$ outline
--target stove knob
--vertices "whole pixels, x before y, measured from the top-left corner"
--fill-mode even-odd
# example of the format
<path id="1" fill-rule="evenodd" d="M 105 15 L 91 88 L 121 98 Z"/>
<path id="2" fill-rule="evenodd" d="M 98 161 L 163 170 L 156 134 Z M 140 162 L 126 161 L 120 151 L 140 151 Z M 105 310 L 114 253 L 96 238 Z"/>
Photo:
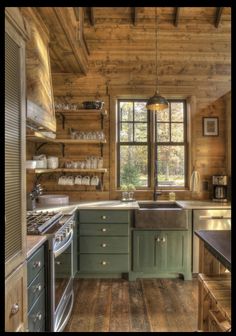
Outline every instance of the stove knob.
<path id="1" fill-rule="evenodd" d="M 56 239 L 55 237 L 56 242 L 60 242 L 61 241 L 60 236 L 61 235 L 56 235 Z"/>

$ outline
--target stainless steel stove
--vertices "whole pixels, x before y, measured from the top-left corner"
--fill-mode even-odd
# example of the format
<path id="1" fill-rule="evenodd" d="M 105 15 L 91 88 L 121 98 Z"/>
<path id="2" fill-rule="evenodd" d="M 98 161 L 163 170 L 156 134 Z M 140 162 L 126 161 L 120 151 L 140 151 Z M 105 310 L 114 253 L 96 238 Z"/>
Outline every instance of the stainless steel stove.
<path id="1" fill-rule="evenodd" d="M 73 274 L 72 270 L 73 256 L 73 238 L 74 216 L 73 214 L 64 214 L 60 211 L 27 211 L 27 235 L 46 235 L 48 239 L 49 255 L 49 267 L 50 299 L 48 304 L 50 312 L 50 316 L 49 331 L 58 332 L 63 330 L 70 316 L 72 310 L 74 298 L 73 285 Z"/>

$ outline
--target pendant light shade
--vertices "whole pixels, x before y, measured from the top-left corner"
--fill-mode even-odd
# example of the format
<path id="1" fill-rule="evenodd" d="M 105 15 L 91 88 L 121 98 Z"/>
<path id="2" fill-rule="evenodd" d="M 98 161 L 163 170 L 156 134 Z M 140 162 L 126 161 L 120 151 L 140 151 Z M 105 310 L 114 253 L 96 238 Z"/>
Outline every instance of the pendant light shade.
<path id="1" fill-rule="evenodd" d="M 157 44 L 158 46 L 157 37 L 157 9 L 155 8 L 156 26 L 156 86 L 157 88 L 155 93 L 154 96 L 150 97 L 147 102 L 146 106 L 147 110 L 154 111 L 158 111 L 163 110 L 167 108 L 169 104 L 167 100 L 159 94 L 158 85 L 158 81 L 157 60 Z"/>
<path id="2" fill-rule="evenodd" d="M 158 91 L 157 90 L 153 97 L 152 95 L 148 100 L 146 106 L 148 110 L 153 111 L 158 111 L 163 110 L 167 108 L 168 108 L 168 101 L 163 97 L 159 95 Z"/>

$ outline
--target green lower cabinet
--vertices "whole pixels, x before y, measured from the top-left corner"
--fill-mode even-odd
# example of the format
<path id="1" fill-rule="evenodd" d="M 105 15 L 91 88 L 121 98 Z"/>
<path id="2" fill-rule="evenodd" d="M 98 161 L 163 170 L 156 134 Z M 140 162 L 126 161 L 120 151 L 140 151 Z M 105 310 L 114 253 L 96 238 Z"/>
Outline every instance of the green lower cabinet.
<path id="1" fill-rule="evenodd" d="M 166 275 L 166 276 L 177 273 L 183 274 L 185 279 L 191 279 L 191 264 L 190 260 L 191 252 L 190 236 L 189 231 L 155 231 L 157 230 L 149 231 L 135 230 L 133 233 L 133 271 L 138 272 L 155 275 Z"/>
<path id="2" fill-rule="evenodd" d="M 98 277 L 115 276 L 119 277 L 125 275 L 122 273 L 128 273 L 130 269 L 130 212 L 126 210 L 80 210 L 78 217 L 78 268 L 80 277 L 87 277 L 94 276 Z"/>

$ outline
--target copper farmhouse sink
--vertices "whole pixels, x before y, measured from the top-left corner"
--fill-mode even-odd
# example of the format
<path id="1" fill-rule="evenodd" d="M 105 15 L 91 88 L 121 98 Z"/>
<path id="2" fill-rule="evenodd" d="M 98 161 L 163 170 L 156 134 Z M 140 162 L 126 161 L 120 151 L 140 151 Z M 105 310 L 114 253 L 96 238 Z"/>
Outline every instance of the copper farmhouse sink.
<path id="1" fill-rule="evenodd" d="M 179 229 L 188 229 L 188 212 L 180 206 L 174 202 L 147 202 L 138 202 L 139 208 L 134 211 L 135 225 L 136 228 L 144 228 L 161 229 L 165 230 L 166 229 L 178 230 Z"/>

